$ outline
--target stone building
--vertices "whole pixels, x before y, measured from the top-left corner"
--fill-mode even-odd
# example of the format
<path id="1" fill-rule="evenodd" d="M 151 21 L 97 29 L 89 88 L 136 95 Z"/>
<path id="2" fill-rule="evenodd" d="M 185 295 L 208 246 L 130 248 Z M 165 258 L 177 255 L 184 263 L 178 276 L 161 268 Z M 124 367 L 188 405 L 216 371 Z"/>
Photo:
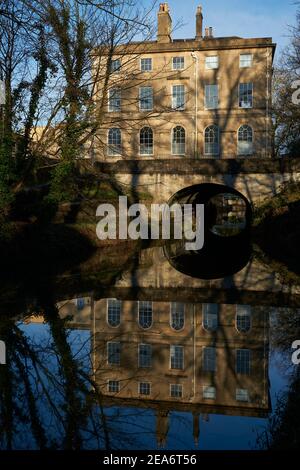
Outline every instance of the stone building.
<path id="1" fill-rule="evenodd" d="M 211 27 L 203 29 L 202 7 L 198 7 L 196 15 L 196 33 L 193 39 L 172 39 L 172 22 L 168 3 L 162 3 L 158 9 L 157 40 L 132 43 L 116 47 L 112 56 L 95 55 L 94 72 L 110 61 L 110 75 L 107 85 L 99 84 L 97 99 L 103 109 L 103 124 L 94 144 L 95 158 L 101 160 L 134 159 L 233 158 L 254 156 L 263 158 L 272 156 L 272 136 L 270 111 L 271 99 L 272 65 L 276 46 L 270 38 L 215 37 Z"/>

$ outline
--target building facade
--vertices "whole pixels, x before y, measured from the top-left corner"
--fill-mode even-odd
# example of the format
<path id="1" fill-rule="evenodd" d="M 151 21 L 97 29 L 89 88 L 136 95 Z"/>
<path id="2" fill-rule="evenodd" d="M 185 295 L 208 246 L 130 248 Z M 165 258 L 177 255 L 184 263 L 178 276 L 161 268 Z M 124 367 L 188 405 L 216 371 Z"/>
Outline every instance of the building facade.
<path id="1" fill-rule="evenodd" d="M 159 6 L 157 40 L 134 43 L 117 47 L 110 58 L 95 55 L 94 72 L 105 65 L 109 59 L 110 75 L 106 85 L 99 84 L 97 95 L 98 105 L 102 107 L 103 124 L 94 142 L 95 159 L 114 161 L 122 159 L 245 158 L 253 156 L 265 158 L 272 156 L 272 125 L 270 112 L 271 100 L 272 67 L 275 48 L 271 38 L 214 37 L 212 28 L 205 28 L 204 35 L 202 8 L 198 7 L 196 15 L 196 34 L 194 39 L 172 39 L 172 22 L 167 2 Z"/>

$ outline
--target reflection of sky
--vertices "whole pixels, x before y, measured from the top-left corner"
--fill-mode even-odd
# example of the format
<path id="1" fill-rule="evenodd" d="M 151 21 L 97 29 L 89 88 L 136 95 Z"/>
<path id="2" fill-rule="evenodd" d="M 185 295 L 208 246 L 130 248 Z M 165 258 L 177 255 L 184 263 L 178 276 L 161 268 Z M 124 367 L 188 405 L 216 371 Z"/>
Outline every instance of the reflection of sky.
<path id="1" fill-rule="evenodd" d="M 257 436 L 263 431 L 267 423 L 267 419 L 244 417 L 216 415 L 211 415 L 205 420 L 203 416 L 199 416 L 200 427 L 199 450 L 251 449 L 255 448 Z M 151 450 L 156 449 L 156 421 L 155 412 L 149 409 L 117 407 L 105 408 L 111 441 L 111 448 L 132 449 L 144 449 Z M 193 438 L 193 413 L 171 412 L 169 416 L 169 428 L 166 449 L 183 450 L 196 449 Z M 68 339 L 73 355 L 79 362 L 86 372 L 90 371 L 90 330 L 68 330 Z M 273 411 L 276 405 L 276 398 L 280 392 L 284 390 L 289 377 L 277 366 L 281 363 L 280 356 L 272 354 L 269 366 L 270 390 Z M 43 324 L 18 325 L 35 346 L 41 345 L 46 346 L 51 342 L 48 325 Z M 47 433 L 55 435 L 55 428 L 47 408 L 43 408 L 43 401 L 41 401 L 41 414 L 43 422 L 48 424 Z M 58 366 L 54 356 L 45 357 L 48 369 L 53 371 Z M 18 445 L 24 449 L 24 441 L 21 434 L 18 439 Z M 27 446 L 31 447 L 34 443 L 27 438 Z"/>

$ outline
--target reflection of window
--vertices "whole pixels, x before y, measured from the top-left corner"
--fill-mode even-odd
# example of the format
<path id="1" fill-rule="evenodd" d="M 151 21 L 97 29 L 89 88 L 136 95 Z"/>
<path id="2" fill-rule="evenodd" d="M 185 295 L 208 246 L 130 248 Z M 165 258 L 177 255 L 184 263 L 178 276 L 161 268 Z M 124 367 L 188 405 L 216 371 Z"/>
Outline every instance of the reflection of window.
<path id="1" fill-rule="evenodd" d="M 203 370 L 207 372 L 215 372 L 216 370 L 216 348 L 214 347 L 204 347 L 203 350 Z"/>
<path id="2" fill-rule="evenodd" d="M 203 398 L 208 399 L 215 399 L 216 397 L 216 388 L 212 386 L 203 386 Z"/>
<path id="3" fill-rule="evenodd" d="M 184 57 L 173 57 L 172 60 L 172 64 L 173 70 L 180 70 L 184 69 Z"/>
<path id="4" fill-rule="evenodd" d="M 253 84 L 251 83 L 240 83 L 239 86 L 239 107 L 242 108 L 252 108 L 253 104 Z"/>
<path id="5" fill-rule="evenodd" d="M 172 369 L 183 369 L 184 367 L 184 348 L 181 346 L 175 345 L 171 345 L 170 348 L 171 368 Z"/>
<path id="6" fill-rule="evenodd" d="M 219 60 L 218 56 L 210 56 L 205 58 L 205 68 L 208 69 L 218 69 L 219 65 Z"/>
<path id="7" fill-rule="evenodd" d="M 241 54 L 240 57 L 240 67 L 242 68 L 251 67 L 252 65 L 252 54 Z"/>
<path id="8" fill-rule="evenodd" d="M 107 345 L 107 360 L 109 365 L 120 365 L 120 342 L 108 342 Z"/>
<path id="9" fill-rule="evenodd" d="M 152 346 L 148 344 L 139 344 L 139 367 L 151 367 L 152 363 Z"/>
<path id="10" fill-rule="evenodd" d="M 150 395 L 151 391 L 151 384 L 148 382 L 140 382 L 139 385 L 139 394 L 142 395 Z"/>
<path id="11" fill-rule="evenodd" d="M 170 396 L 174 398 L 181 398 L 183 395 L 183 386 L 180 384 L 170 384 Z"/>
<path id="12" fill-rule="evenodd" d="M 112 60 L 111 65 L 111 73 L 118 72 L 120 71 L 121 65 L 121 60 L 119 59 L 114 59 L 116 60 Z"/>
<path id="13" fill-rule="evenodd" d="M 140 301 L 138 305 L 139 311 L 138 310 L 139 318 L 139 324 L 142 328 L 147 329 L 145 328 L 150 328 L 152 324 L 152 316 L 153 318 L 152 311 L 152 302 L 150 301 Z"/>
<path id="14" fill-rule="evenodd" d="M 253 132 L 252 128 L 248 125 L 243 125 L 239 128 L 238 133 L 238 155 L 251 155 L 253 152 Z"/>
<path id="15" fill-rule="evenodd" d="M 108 132 L 108 147 L 107 151 L 108 155 L 112 156 L 121 154 L 121 130 L 118 128 L 110 128 Z"/>
<path id="16" fill-rule="evenodd" d="M 153 153 L 153 132 L 151 128 L 149 127 L 145 127 L 140 130 L 140 155 L 152 155 Z"/>
<path id="17" fill-rule="evenodd" d="M 251 306 L 247 305 L 237 305 L 236 308 L 236 327 L 239 332 L 245 333 L 249 331 L 251 327 Z"/>
<path id="18" fill-rule="evenodd" d="M 208 109 L 214 109 L 218 108 L 219 102 L 219 100 L 218 85 L 205 85 L 205 108 Z"/>
<path id="19" fill-rule="evenodd" d="M 121 308 L 121 301 L 116 299 L 108 299 L 107 304 L 107 321 L 110 327 L 115 327 L 119 326 L 120 322 Z"/>
<path id="20" fill-rule="evenodd" d="M 185 89 L 184 85 L 174 85 L 172 88 L 172 108 L 178 110 L 184 110 L 185 106 Z"/>
<path id="21" fill-rule="evenodd" d="M 175 155 L 184 155 L 185 153 L 185 130 L 184 128 L 180 126 L 176 126 L 172 131 L 172 154 Z"/>
<path id="22" fill-rule="evenodd" d="M 152 58 L 142 58 L 141 61 L 141 71 L 143 72 L 152 71 Z"/>
<path id="23" fill-rule="evenodd" d="M 119 381 L 113 380 L 109 380 L 108 383 L 108 391 L 111 393 L 116 393 L 120 391 L 120 386 Z"/>
<path id="24" fill-rule="evenodd" d="M 174 330 L 178 331 L 182 329 L 184 326 L 185 317 L 184 308 L 185 307 L 183 303 L 172 302 L 171 305 L 171 326 Z"/>
<path id="25" fill-rule="evenodd" d="M 121 90 L 117 88 L 113 88 L 109 90 L 108 95 L 108 111 L 111 112 L 120 112 L 121 110 Z"/>
<path id="26" fill-rule="evenodd" d="M 202 305 L 203 319 L 203 326 L 206 330 L 211 331 L 215 331 L 218 327 L 218 304 L 208 303 Z"/>
<path id="27" fill-rule="evenodd" d="M 249 402 L 249 393 L 247 389 L 236 389 L 236 400 L 239 401 L 245 402 Z"/>
<path id="28" fill-rule="evenodd" d="M 250 350 L 246 349 L 237 349 L 236 352 L 236 372 L 240 374 L 246 375 L 250 375 Z"/>
<path id="29" fill-rule="evenodd" d="M 210 126 L 205 129 L 205 154 L 208 155 L 219 155 L 219 130 L 218 126 L 214 125 Z"/>
<path id="30" fill-rule="evenodd" d="M 153 108 L 153 91 L 152 87 L 146 86 L 148 87 L 140 87 L 139 90 L 139 104 L 140 110 L 145 111 L 154 109 Z"/>

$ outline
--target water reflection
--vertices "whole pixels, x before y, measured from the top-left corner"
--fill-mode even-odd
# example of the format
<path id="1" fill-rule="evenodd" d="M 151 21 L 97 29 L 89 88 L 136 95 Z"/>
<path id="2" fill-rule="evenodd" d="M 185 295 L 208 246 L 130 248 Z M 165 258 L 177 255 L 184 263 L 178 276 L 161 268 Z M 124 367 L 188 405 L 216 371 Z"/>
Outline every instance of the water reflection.
<path id="1" fill-rule="evenodd" d="M 77 295 L 68 295 L 73 277 L 60 279 L 59 290 L 54 281 L 34 298 L 24 298 L 22 312 L 18 310 L 21 302 L 7 304 L 0 323 L 0 339 L 6 342 L 8 364 L 0 366 L 0 444 L 2 449 L 48 448 L 83 449 L 154 449 L 162 447 L 176 449 L 247 448 L 255 445 L 257 434 L 252 433 L 253 428 L 262 426 L 270 415 L 275 398 L 274 390 L 281 372 L 272 362 L 274 353 L 281 364 L 288 364 L 288 350 L 297 333 L 298 309 L 283 307 L 286 300 L 297 302 L 297 289 L 287 291 L 275 274 L 252 258 L 241 271 L 219 279 L 195 278 L 176 269 L 164 255 L 164 250 L 160 247 L 139 252 L 135 263 L 107 284 L 98 285 L 92 277 L 78 289 L 78 274 L 73 278 Z M 284 325 L 293 325 L 287 330 Z"/>

